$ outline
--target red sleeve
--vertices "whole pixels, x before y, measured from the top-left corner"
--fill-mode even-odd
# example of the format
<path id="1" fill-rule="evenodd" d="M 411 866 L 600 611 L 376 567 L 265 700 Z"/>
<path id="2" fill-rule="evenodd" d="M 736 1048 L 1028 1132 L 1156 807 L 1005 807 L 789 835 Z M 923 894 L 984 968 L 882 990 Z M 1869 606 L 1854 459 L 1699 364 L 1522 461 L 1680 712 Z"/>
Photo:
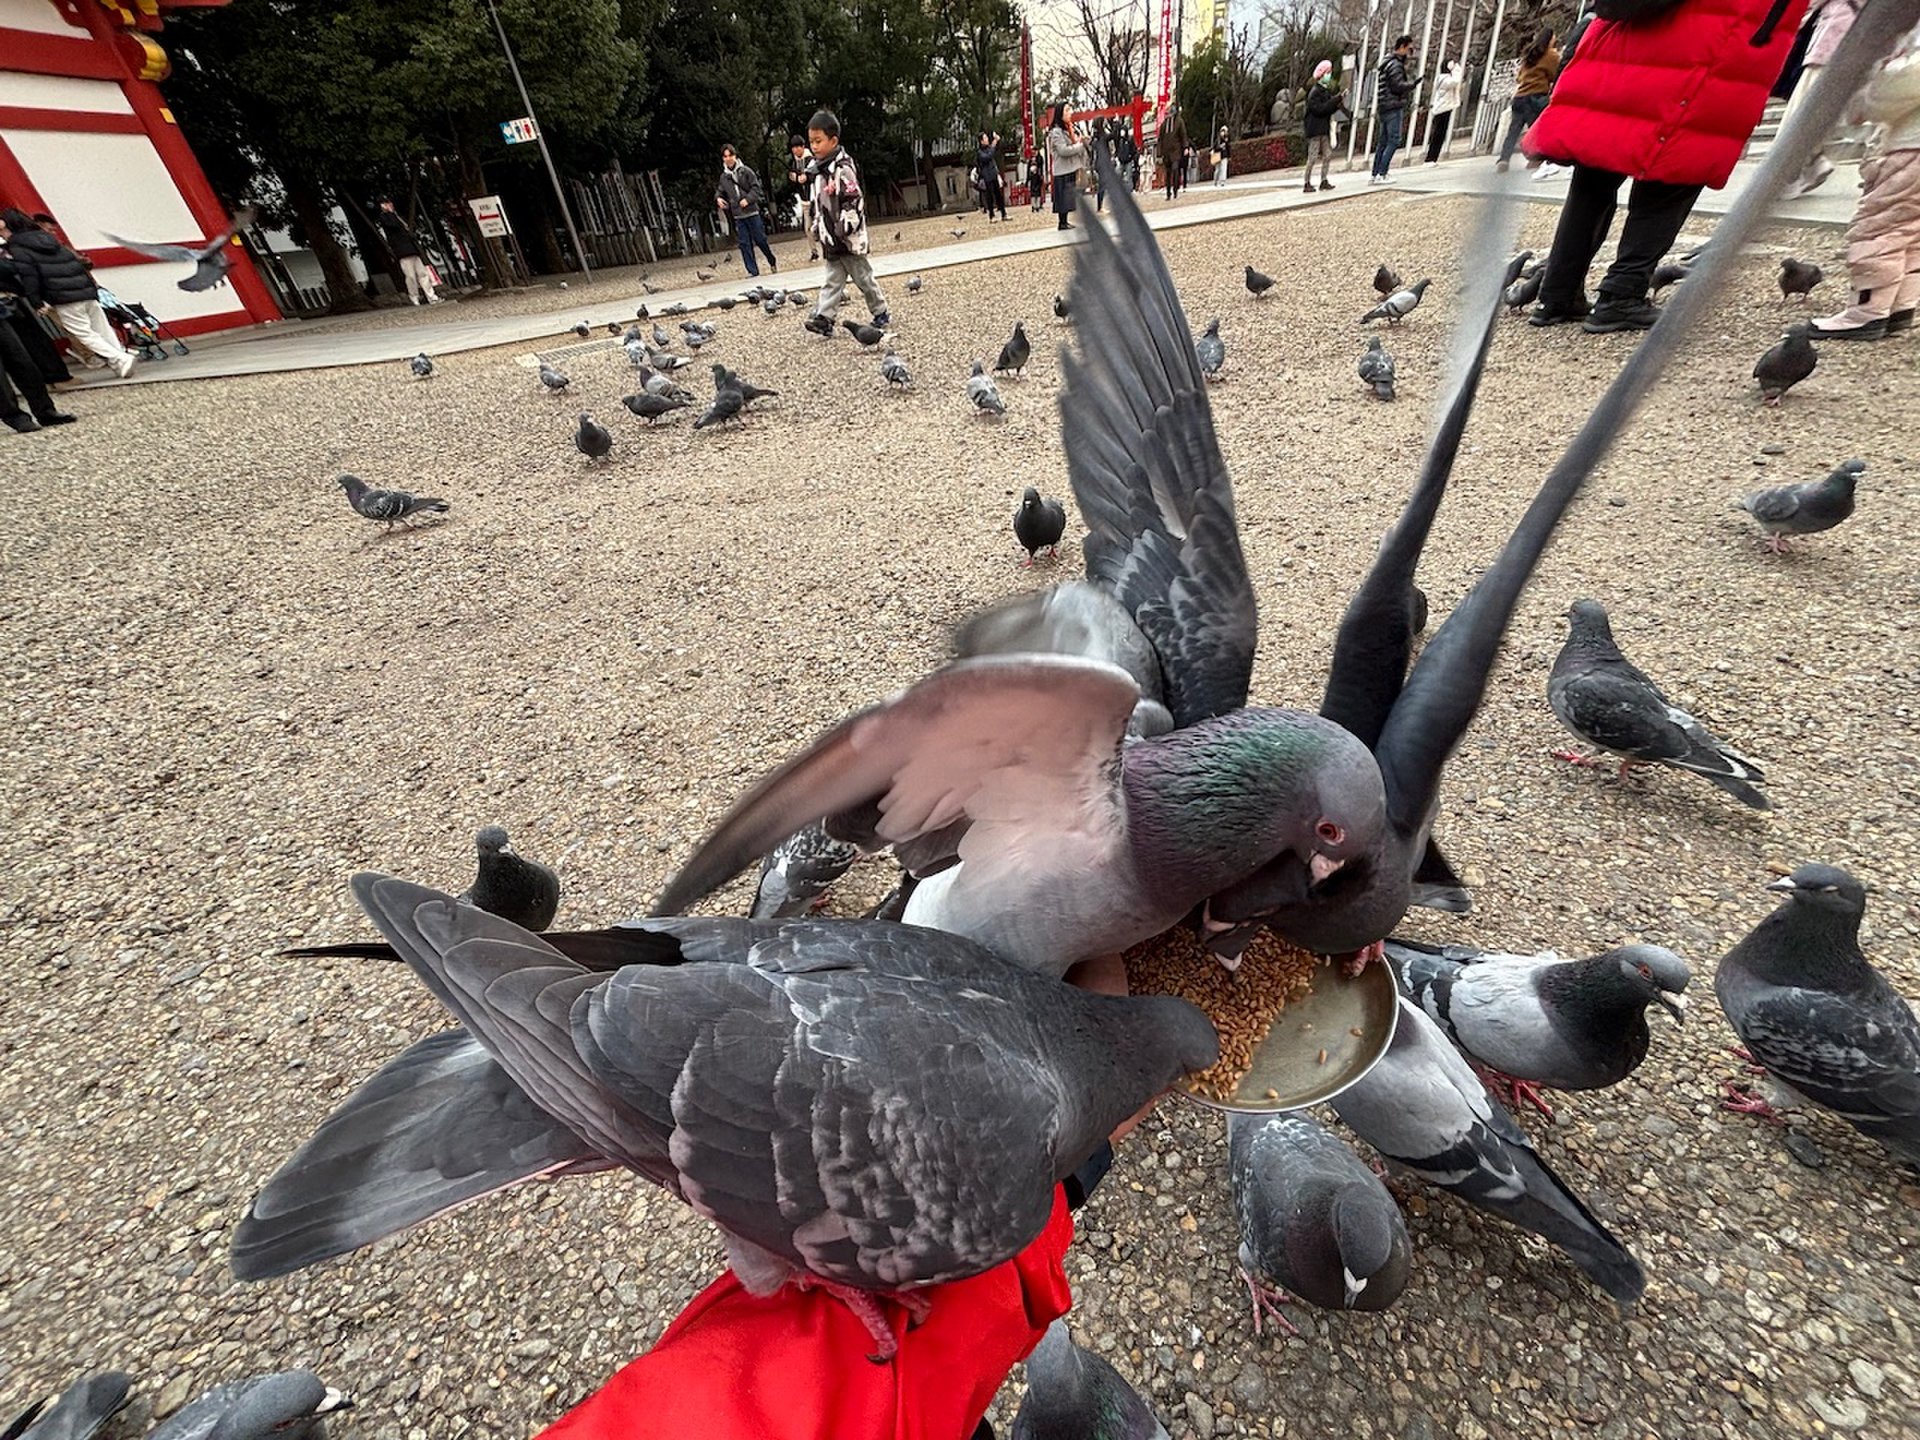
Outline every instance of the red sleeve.
<path id="1" fill-rule="evenodd" d="M 692 1301 L 647 1354 L 628 1364 L 595 1393 L 538 1436 L 537 1440 L 871 1440 L 968 1440 L 1012 1366 L 1029 1355 L 1049 1324 L 1072 1305 L 1062 1262 L 1073 1231 L 1064 1196 L 1057 1192 L 1053 1214 L 1040 1236 L 1017 1257 L 979 1276 L 936 1288 L 928 1321 L 910 1332 L 898 1307 L 890 1307 L 901 1349 L 892 1364 L 876 1365 L 865 1359 L 871 1344 L 865 1329 L 840 1302 L 818 1290 L 803 1292 L 791 1286 L 764 1300 L 748 1294 L 729 1270 Z"/>

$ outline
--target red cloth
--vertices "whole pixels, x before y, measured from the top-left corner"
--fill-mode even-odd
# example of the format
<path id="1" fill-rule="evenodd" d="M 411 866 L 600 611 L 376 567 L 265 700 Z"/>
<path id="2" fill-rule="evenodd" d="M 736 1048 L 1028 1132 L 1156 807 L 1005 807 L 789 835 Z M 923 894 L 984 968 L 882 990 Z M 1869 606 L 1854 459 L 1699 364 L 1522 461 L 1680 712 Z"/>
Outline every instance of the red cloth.
<path id="1" fill-rule="evenodd" d="M 1011 1368 L 1031 1352 L 1049 1324 L 1072 1305 L 1062 1262 L 1074 1228 L 1063 1194 L 1058 1191 L 1052 1216 L 1039 1237 L 1014 1259 L 976 1277 L 935 1288 L 928 1321 L 910 1332 L 898 1307 L 888 1306 L 901 1347 L 890 1365 L 870 1364 L 871 1337 L 845 1305 L 822 1292 L 788 1286 L 767 1299 L 748 1295 L 730 1269 L 693 1300 L 648 1353 L 628 1364 L 595 1393 L 538 1436 L 537 1440 L 876 1440 L 968 1440 Z"/>
<path id="2" fill-rule="evenodd" d="M 1726 183 L 1763 111 L 1806 8 L 1806 0 L 1685 0 L 1654 18 L 1629 24 L 1593 20 L 1562 72 L 1548 107 L 1524 139 L 1527 154 L 1668 183 L 1720 187 Z M 1772 22 L 1764 44 L 1751 43 Z"/>

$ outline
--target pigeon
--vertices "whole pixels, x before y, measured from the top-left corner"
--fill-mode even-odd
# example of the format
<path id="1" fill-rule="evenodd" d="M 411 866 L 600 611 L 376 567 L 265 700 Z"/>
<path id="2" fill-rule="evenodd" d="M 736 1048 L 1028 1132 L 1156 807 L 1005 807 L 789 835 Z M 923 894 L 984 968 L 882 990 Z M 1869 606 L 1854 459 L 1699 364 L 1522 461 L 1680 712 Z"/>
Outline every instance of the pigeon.
<path id="1" fill-rule="evenodd" d="M 1787 550 L 1787 536 L 1813 534 L 1834 528 L 1854 514 L 1856 479 L 1866 469 L 1864 461 L 1854 459 L 1844 462 L 1823 479 L 1760 489 L 1746 496 L 1734 506 L 1749 513 L 1768 535 L 1770 547 L 1778 554 Z"/>
<path id="2" fill-rule="evenodd" d="M 1031 356 L 1031 347 L 1022 322 L 1017 321 L 1010 337 L 1003 347 L 993 368 L 996 374 L 1012 371 L 1017 375 L 1022 373 Z"/>
<path id="3" fill-rule="evenodd" d="M 1804 300 L 1808 298 L 1811 290 L 1824 281 L 1824 273 L 1818 265 L 1802 262 L 1790 256 L 1782 259 L 1778 283 L 1784 300 L 1797 295 Z"/>
<path id="4" fill-rule="evenodd" d="M 768 297 L 770 293 L 765 287 L 756 285 L 745 292 L 742 297 L 745 302 L 751 304 L 757 304 Z"/>
<path id="5" fill-rule="evenodd" d="M 779 390 L 759 387 L 743 379 L 735 372 L 722 365 L 714 364 L 711 369 L 716 392 L 723 388 L 730 389 L 740 394 L 743 407 L 763 398 L 778 397 Z"/>
<path id="6" fill-rule="evenodd" d="M 1220 333 L 1220 320 L 1216 317 L 1210 321 L 1204 333 L 1195 343 L 1195 351 L 1201 372 L 1208 381 L 1216 381 L 1221 378 L 1227 351 Z"/>
<path id="7" fill-rule="evenodd" d="M 1056 293 L 1053 299 L 1052 306 L 1053 312 L 1057 319 L 1070 323 L 1071 317 L 1071 306 L 1064 294 Z"/>
<path id="8" fill-rule="evenodd" d="M 1680 957 L 1658 945 L 1630 944 L 1584 959 L 1564 959 L 1551 950 L 1529 955 L 1483 952 L 1468 946 L 1433 946 L 1395 937 L 1386 942 L 1387 958 L 1403 990 L 1470 1059 L 1490 1073 L 1496 1090 L 1504 1085 L 1514 1103 L 1525 1101 L 1550 1117 L 1552 1113 L 1537 1093 L 1540 1086 L 1570 1091 L 1598 1090 L 1618 1083 L 1638 1068 L 1647 1055 L 1651 1039 L 1645 1017 L 1648 1005 L 1659 1004 L 1679 1023 L 1683 1020 L 1691 971 Z"/>
<path id="9" fill-rule="evenodd" d="M 1065 511 L 1059 500 L 1043 499 L 1035 487 L 1027 486 L 1013 517 L 1013 528 L 1017 540 L 1027 553 L 1025 564 L 1030 566 L 1039 550 L 1045 548 L 1051 556 L 1057 556 L 1057 546 L 1065 529 Z"/>
<path id="10" fill-rule="evenodd" d="M 586 322 L 582 321 L 577 323 L 573 328 L 573 332 L 580 338 L 589 338 L 592 333 L 589 326 Z"/>
<path id="11" fill-rule="evenodd" d="M 666 306 L 659 312 L 662 317 L 670 318 L 690 313 L 690 307 L 684 302 L 676 301 Z"/>
<path id="12" fill-rule="evenodd" d="M 1410 1271 L 1411 1247 L 1401 1212 L 1381 1180 L 1350 1148 L 1302 1111 L 1269 1114 L 1228 1113 L 1229 1188 L 1239 1231 L 1238 1265 L 1253 1297 L 1255 1334 L 1260 1334 L 1263 1316 L 1273 1319 L 1290 1334 L 1294 1328 L 1276 1306 L 1293 1297 L 1325 1309 L 1379 1311 L 1390 1307 L 1403 1292 Z"/>
<path id="13" fill-rule="evenodd" d="M 901 242 L 903 234 L 903 230 L 897 229 L 892 236 L 895 243 Z"/>
<path id="14" fill-rule="evenodd" d="M 426 353 L 422 352 L 411 358 L 409 365 L 411 373 L 418 379 L 424 379 L 433 375 L 435 367 L 431 358 Z"/>
<path id="15" fill-rule="evenodd" d="M 825 905 L 829 888 L 849 870 L 859 855 L 858 845 L 832 838 L 817 822 L 794 833 L 768 854 L 762 864 L 754 900 L 748 916 L 756 921 L 800 917 Z"/>
<path id="16" fill-rule="evenodd" d="M 1795 385 L 1812 374 L 1817 364 L 1818 353 L 1804 330 L 1796 329 L 1786 333 L 1780 341 L 1766 351 L 1755 364 L 1753 375 L 1759 382 L 1763 404 L 1776 408 L 1784 394 Z"/>
<path id="17" fill-rule="evenodd" d="M 1100 995 L 1022 972 L 960 937 L 875 921 L 658 920 L 543 938 L 428 888 L 372 873 L 351 882 L 362 909 L 461 1026 L 418 1041 L 361 1086 L 263 1187 L 235 1228 L 230 1262 L 237 1278 L 257 1281 L 348 1253 L 467 1201 L 526 1180 L 623 1167 L 685 1198 L 723 1229 L 731 1266 L 750 1292 L 765 1295 L 798 1277 L 842 1300 L 869 1329 L 881 1361 L 897 1350 L 883 1297 L 923 1319 L 931 1302 L 918 1288 L 981 1273 L 1019 1253 L 1046 1225 L 1060 1180 L 1078 1170 L 1126 1116 L 1219 1053 L 1212 1023 L 1184 1000 Z"/>
<path id="18" fill-rule="evenodd" d="M 309 1371 L 295 1370 L 257 1376 L 220 1385 L 184 1406 L 148 1434 L 147 1440 L 324 1440 L 327 1415 L 353 1407 L 349 1397 L 327 1386 Z"/>
<path id="19" fill-rule="evenodd" d="M 672 341 L 671 334 L 658 323 L 653 323 L 651 330 L 651 337 L 654 347 L 663 351 L 670 349 Z"/>
<path id="20" fill-rule="evenodd" d="M 804 308 L 809 302 L 809 298 L 805 292 L 796 290 L 787 294 L 787 303 L 796 308 Z"/>
<path id="21" fill-rule="evenodd" d="M 1770 801 L 1754 786 L 1766 783 L 1761 767 L 1709 733 L 1693 716 L 1672 704 L 1651 679 L 1624 657 L 1614 642 L 1607 611 L 1596 601 L 1582 598 L 1569 609 L 1569 635 L 1549 675 L 1548 699 L 1555 716 L 1578 738 L 1622 757 L 1618 775 L 1623 777 L 1636 765 L 1663 764 L 1697 773 L 1754 809 L 1771 810 Z M 1555 757 L 1577 764 L 1593 764 L 1593 759 L 1572 751 L 1555 751 Z"/>
<path id="22" fill-rule="evenodd" d="M 647 361 L 658 370 L 664 373 L 670 373 L 693 364 L 691 357 L 675 354 L 648 346 L 645 350 Z"/>
<path id="23" fill-rule="evenodd" d="M 1503 293 L 1503 302 L 1512 312 L 1526 309 L 1536 303 L 1544 278 L 1544 267 L 1531 275 L 1519 277 L 1506 287 Z"/>
<path id="24" fill-rule="evenodd" d="M 1714 981 L 1719 1004 L 1752 1058 L 1765 1071 L 1789 1107 L 1805 1099 L 1835 1113 L 1908 1166 L 1920 1169 L 1920 1024 L 1913 1007 L 1864 956 L 1857 937 L 1866 907 L 1866 889 L 1847 871 L 1823 864 L 1805 864 L 1765 887 L 1786 899 L 1720 960 Z M 1773 1108 L 1760 1099 L 1734 1099 L 1733 1108 L 1765 1115 Z"/>
<path id="25" fill-rule="evenodd" d="M 1360 323 L 1364 324 L 1377 319 L 1386 319 L 1390 325 L 1397 325 L 1409 315 L 1421 302 L 1432 280 L 1424 279 L 1410 287 L 1395 291 L 1361 317 Z"/>
<path id="26" fill-rule="evenodd" d="M 1395 364 L 1393 356 L 1384 349 L 1382 339 L 1376 335 L 1370 337 L 1358 364 L 1358 375 L 1369 386 L 1376 397 L 1384 401 L 1395 400 Z"/>
<path id="27" fill-rule="evenodd" d="M 23 1410 L 0 1433 L 8 1440 L 92 1440 L 128 1405 L 134 1378 L 125 1372 L 108 1371 L 90 1375 L 74 1383 L 51 1402 L 43 1400 Z"/>
<path id="28" fill-rule="evenodd" d="M 1273 278 L 1247 265 L 1244 272 L 1244 281 L 1247 291 L 1256 299 L 1263 297 L 1276 283 Z"/>
<path id="29" fill-rule="evenodd" d="M 966 384 L 966 391 L 969 401 L 979 413 L 996 415 L 1005 415 L 1006 408 L 992 377 L 986 374 L 983 361 L 975 360 L 972 364 L 969 378 Z"/>
<path id="30" fill-rule="evenodd" d="M 1566 1253 L 1623 1307 L 1640 1298 L 1645 1278 L 1638 1262 L 1551 1170 L 1510 1115 L 1496 1103 L 1435 1023 L 1409 999 L 1401 996 L 1395 1033 L 1386 1054 L 1369 1072 L 1330 1103 L 1342 1122 L 1388 1161 L 1459 1197 L 1465 1202 L 1546 1239 Z"/>
<path id="31" fill-rule="evenodd" d="M 967 232 L 966 227 L 958 227 L 954 228 L 950 228 L 948 232 L 953 238 L 957 240 L 964 237 Z"/>
<path id="32" fill-rule="evenodd" d="M 702 268 L 696 268 L 696 279 L 701 282 L 711 281 L 715 276 L 717 272 L 714 270 Z"/>
<path id="33" fill-rule="evenodd" d="M 694 398 L 691 392 L 667 377 L 647 366 L 642 371 L 641 379 L 644 393 L 662 398 L 678 400 L 691 404 Z"/>
<path id="34" fill-rule="evenodd" d="M 863 323 L 853 319 L 846 319 L 841 322 L 843 328 L 864 348 L 871 349 L 876 347 L 889 337 L 887 332 L 880 327 Z"/>
<path id="35" fill-rule="evenodd" d="M 923 279 L 920 275 L 916 274 L 909 277 L 904 284 L 908 294 L 918 294 L 922 290 L 924 283 Z"/>
<path id="36" fill-rule="evenodd" d="M 476 833 L 477 871 L 473 886 L 458 897 L 532 932 L 545 931 L 555 918 L 561 893 L 559 879 L 552 869 L 519 853 L 512 846 L 505 828 L 490 824 Z"/>
<path id="37" fill-rule="evenodd" d="M 884 381 L 891 387 L 898 389 L 910 388 L 913 383 L 913 378 L 907 365 L 890 347 L 881 358 L 880 373 Z"/>
<path id="38" fill-rule="evenodd" d="M 653 284 L 646 278 L 642 276 L 641 283 L 644 293 L 651 295 L 659 293 L 659 287 Z M 641 305 L 640 310 L 640 318 L 645 318 L 647 306 Z"/>
<path id="39" fill-rule="evenodd" d="M 693 429 L 698 430 L 730 421 L 745 423 L 740 418 L 746 401 L 742 389 L 730 386 L 721 386 L 716 388 L 715 396 L 708 408 L 693 424 Z"/>
<path id="40" fill-rule="evenodd" d="M 1657 266 L 1651 275 L 1650 288 L 1651 294 L 1657 297 L 1663 290 L 1688 278 L 1692 269 L 1692 264 L 1684 262 L 1666 262 Z"/>
<path id="41" fill-rule="evenodd" d="M 1064 1317 L 1054 1319 L 1026 1360 L 1027 1388 L 1011 1423 L 1010 1440 L 1168 1440 L 1168 1434 L 1148 1405 L 1105 1358 L 1072 1342 Z"/>
<path id="42" fill-rule="evenodd" d="M 337 477 L 337 482 L 345 491 L 352 509 L 367 520 L 385 522 L 388 532 L 397 524 L 410 524 L 412 516 L 428 513 L 444 513 L 450 510 L 450 502 L 433 497 L 419 496 L 403 490 L 373 489 L 355 475 L 344 473 Z"/>
<path id="43" fill-rule="evenodd" d="M 610 335 L 618 335 L 621 331 L 621 327 L 619 321 L 611 321 L 606 323 L 605 328 L 606 332 Z"/>
<path id="44" fill-rule="evenodd" d="M 1377 269 L 1372 283 L 1377 295 L 1383 300 L 1403 288 L 1403 282 L 1400 276 L 1385 264 L 1381 264 Z"/>
<path id="45" fill-rule="evenodd" d="M 574 437 L 574 442 L 579 451 L 591 461 L 605 460 L 610 456 L 614 442 L 611 432 L 595 420 L 590 412 L 581 412 Z"/>
<path id="46" fill-rule="evenodd" d="M 547 364 L 542 363 L 539 368 L 538 376 L 540 384 L 557 397 L 567 389 L 571 382 L 568 376 Z"/>
<path id="47" fill-rule="evenodd" d="M 717 308 L 724 312 L 730 312 L 740 301 L 732 296 L 722 296 L 710 302 Z"/>
<path id="48" fill-rule="evenodd" d="M 696 352 L 715 337 L 711 332 L 696 330 L 686 332 L 685 341 L 689 349 Z"/>
<path id="49" fill-rule="evenodd" d="M 768 297 L 761 302 L 762 313 L 769 317 L 777 316 L 783 307 L 773 297 Z"/>
<path id="50" fill-rule="evenodd" d="M 226 281 L 233 262 L 232 246 L 238 234 L 252 224 L 256 212 L 249 207 L 235 214 L 223 231 L 197 246 L 146 243 L 128 240 L 103 231 L 104 237 L 115 245 L 158 260 L 192 263 L 195 267 L 192 274 L 177 283 L 177 288 L 190 293 L 206 291 Z"/>
<path id="51" fill-rule="evenodd" d="M 641 393 L 622 397 L 621 403 L 633 414 L 651 426 L 675 411 L 686 408 L 691 401 L 642 391 Z"/>

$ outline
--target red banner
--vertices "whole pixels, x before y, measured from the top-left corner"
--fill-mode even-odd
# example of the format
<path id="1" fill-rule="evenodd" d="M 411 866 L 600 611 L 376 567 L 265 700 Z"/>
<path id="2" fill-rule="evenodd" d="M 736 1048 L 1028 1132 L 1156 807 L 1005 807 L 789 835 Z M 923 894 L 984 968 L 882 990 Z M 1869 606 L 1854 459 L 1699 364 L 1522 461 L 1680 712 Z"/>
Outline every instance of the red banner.
<path id="1" fill-rule="evenodd" d="M 1161 64 L 1156 113 L 1164 116 L 1173 94 L 1175 49 L 1173 41 L 1174 6 L 1172 0 L 1162 0 L 1162 9 L 1160 29 Z"/>

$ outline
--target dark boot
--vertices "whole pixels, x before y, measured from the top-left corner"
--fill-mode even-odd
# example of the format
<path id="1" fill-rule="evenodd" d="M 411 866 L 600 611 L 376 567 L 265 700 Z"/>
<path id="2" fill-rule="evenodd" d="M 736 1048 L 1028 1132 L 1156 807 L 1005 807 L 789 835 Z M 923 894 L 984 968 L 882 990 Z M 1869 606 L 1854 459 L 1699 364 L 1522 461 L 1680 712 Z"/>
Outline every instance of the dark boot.
<path id="1" fill-rule="evenodd" d="M 1590 334 L 1602 334 L 1633 330 L 1646 330 L 1652 328 L 1659 318 L 1659 309 L 1644 297 L 1636 298 L 1603 294 L 1582 327 L 1583 331 Z"/>

